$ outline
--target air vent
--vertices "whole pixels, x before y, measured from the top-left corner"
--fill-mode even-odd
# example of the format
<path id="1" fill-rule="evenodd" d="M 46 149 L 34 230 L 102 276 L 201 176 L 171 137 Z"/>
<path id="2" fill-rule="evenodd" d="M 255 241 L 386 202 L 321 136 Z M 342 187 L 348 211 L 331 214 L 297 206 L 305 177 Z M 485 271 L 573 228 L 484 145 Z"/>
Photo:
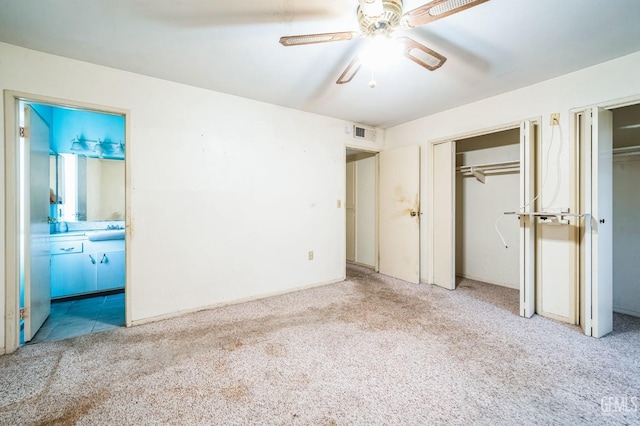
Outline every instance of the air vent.
<path id="1" fill-rule="evenodd" d="M 353 125 L 353 137 L 357 139 L 361 139 L 371 141 L 375 141 L 376 133 L 375 129 L 367 127 L 360 125 Z"/>

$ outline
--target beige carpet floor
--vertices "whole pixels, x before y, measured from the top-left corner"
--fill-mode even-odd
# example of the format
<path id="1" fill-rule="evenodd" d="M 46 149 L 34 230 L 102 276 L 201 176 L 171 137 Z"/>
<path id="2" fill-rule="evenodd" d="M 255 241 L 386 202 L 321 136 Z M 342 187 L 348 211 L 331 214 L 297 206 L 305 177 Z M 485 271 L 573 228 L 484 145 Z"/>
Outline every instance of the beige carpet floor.
<path id="1" fill-rule="evenodd" d="M 346 282 L 203 312 L 141 326 L 117 329 L 60 341 L 28 345 L 13 354 L 0 357 L 0 424 L 163 425 L 215 424 L 220 425 L 382 425 L 477 424 L 496 425 L 547 424 L 640 424 L 640 319 L 616 314 L 614 333 L 602 339 L 584 337 L 577 328 L 537 316 L 529 320 L 518 317 L 518 291 L 467 280 L 461 281 L 454 292 L 427 285 L 413 285 L 350 265 Z"/>

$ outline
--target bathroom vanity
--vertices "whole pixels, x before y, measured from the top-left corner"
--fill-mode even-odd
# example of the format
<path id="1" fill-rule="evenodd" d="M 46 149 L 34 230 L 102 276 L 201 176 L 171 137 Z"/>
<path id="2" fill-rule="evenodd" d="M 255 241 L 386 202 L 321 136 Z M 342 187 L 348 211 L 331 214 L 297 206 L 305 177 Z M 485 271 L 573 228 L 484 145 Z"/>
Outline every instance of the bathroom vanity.
<path id="1" fill-rule="evenodd" d="M 108 231 L 71 232 L 51 235 L 50 241 L 51 263 L 51 295 L 53 299 L 109 290 L 124 288 L 125 280 L 125 261 L 124 230 Z"/>

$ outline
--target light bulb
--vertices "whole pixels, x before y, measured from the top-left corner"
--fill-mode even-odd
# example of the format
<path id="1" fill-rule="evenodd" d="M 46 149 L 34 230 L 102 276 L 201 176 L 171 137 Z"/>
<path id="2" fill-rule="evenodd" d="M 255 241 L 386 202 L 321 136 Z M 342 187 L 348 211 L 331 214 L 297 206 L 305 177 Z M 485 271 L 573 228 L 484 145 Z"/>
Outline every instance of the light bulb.
<path id="1" fill-rule="evenodd" d="M 360 54 L 360 59 L 368 67 L 379 69 L 383 69 L 395 60 L 401 51 L 401 45 L 386 35 L 379 34 L 373 37 Z"/>

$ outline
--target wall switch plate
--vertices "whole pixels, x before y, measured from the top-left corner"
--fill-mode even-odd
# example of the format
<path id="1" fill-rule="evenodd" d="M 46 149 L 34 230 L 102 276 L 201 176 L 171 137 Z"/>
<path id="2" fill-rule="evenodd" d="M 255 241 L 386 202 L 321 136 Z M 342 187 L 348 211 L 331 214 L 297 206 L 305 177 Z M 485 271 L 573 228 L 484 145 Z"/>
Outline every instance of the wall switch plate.
<path id="1" fill-rule="evenodd" d="M 341 201 L 339 198 L 337 201 L 337 208 L 341 208 Z"/>
<path id="2" fill-rule="evenodd" d="M 309 260 L 313 260 L 314 256 L 314 252 L 313 251 L 309 251 L 308 254 L 308 258 Z"/>
<path id="3" fill-rule="evenodd" d="M 552 113 L 550 117 L 550 126 L 559 125 L 560 113 Z"/>

